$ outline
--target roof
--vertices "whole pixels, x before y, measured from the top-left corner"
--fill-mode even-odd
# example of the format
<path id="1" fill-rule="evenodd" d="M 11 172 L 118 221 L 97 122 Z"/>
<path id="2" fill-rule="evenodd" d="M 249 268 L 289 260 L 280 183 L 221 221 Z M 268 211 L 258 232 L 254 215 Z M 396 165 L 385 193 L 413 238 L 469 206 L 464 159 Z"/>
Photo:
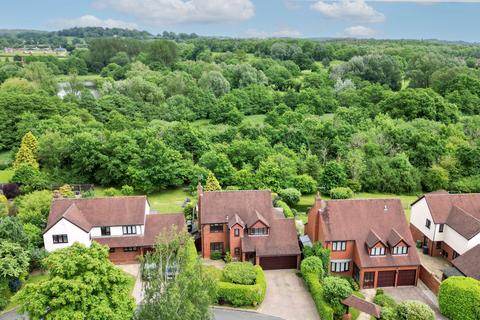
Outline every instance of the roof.
<path id="1" fill-rule="evenodd" d="M 313 247 L 313 245 L 308 235 L 303 235 L 299 237 L 299 239 L 303 246 Z"/>
<path id="2" fill-rule="evenodd" d="M 468 213 L 464 210 L 456 206 L 453 206 L 447 219 L 446 223 L 449 227 L 453 229 L 465 238 L 469 240 L 473 237 L 480 232 L 480 220 L 474 217 Z"/>
<path id="3" fill-rule="evenodd" d="M 378 242 L 381 242 L 384 246 L 385 244 L 377 234 L 371 229 L 370 230 L 365 241 L 365 242 L 369 248 L 371 248 L 375 246 Z"/>
<path id="4" fill-rule="evenodd" d="M 129 196 L 127 197 L 84 198 L 80 199 L 54 199 L 52 202 L 45 232 L 63 218 L 69 221 L 88 233 L 92 227 L 128 225 L 144 225 L 147 196 Z"/>
<path id="5" fill-rule="evenodd" d="M 480 193 L 460 194 L 450 194 L 446 192 L 435 192 L 426 194 L 413 203 L 412 205 L 424 198 L 426 201 L 433 219 L 436 224 L 446 223 L 453 206 L 456 206 L 469 214 L 475 218 L 480 220 Z"/>
<path id="6" fill-rule="evenodd" d="M 454 266 L 466 276 L 474 278 L 480 281 L 480 267 L 479 269 L 480 261 L 480 243 L 463 254 L 451 261 Z"/>
<path id="7" fill-rule="evenodd" d="M 373 303 L 369 302 L 354 295 L 350 295 L 350 296 L 343 300 L 342 303 L 347 306 L 352 307 L 360 311 L 364 312 L 377 318 L 381 317 L 380 316 L 381 311 L 381 307 Z"/>
<path id="8" fill-rule="evenodd" d="M 416 250 L 409 250 L 408 255 L 395 255 L 387 254 L 381 257 L 370 257 L 370 256 L 365 246 L 366 242 L 371 243 L 377 238 L 385 244 L 389 238 L 393 239 L 392 232 L 397 233 L 407 245 L 414 246 L 414 242 L 404 213 L 402 205 L 399 199 L 353 199 L 349 200 L 331 200 L 327 202 L 326 206 L 323 210 L 319 210 L 319 214 L 326 241 L 355 241 L 356 245 L 356 252 L 362 267 L 414 266 L 421 264 Z"/>
<path id="9" fill-rule="evenodd" d="M 245 227 L 245 223 L 243 221 L 238 215 L 239 214 L 235 214 L 233 218 L 228 220 L 228 227 L 230 228 L 236 224 L 238 224 L 244 228 Z"/>
<path id="10" fill-rule="evenodd" d="M 396 228 L 392 228 L 390 234 L 387 239 L 387 243 L 391 246 L 396 246 L 399 242 L 403 240 L 403 237 L 394 229 Z"/>
<path id="11" fill-rule="evenodd" d="M 144 235 L 128 236 L 120 236 L 102 237 L 94 238 L 94 240 L 103 245 L 107 245 L 111 248 L 141 246 L 153 246 L 158 236 L 161 232 L 168 231 L 175 227 L 178 230 L 184 229 L 185 223 L 184 215 L 181 213 L 176 213 L 174 214 L 148 214 L 145 219 Z"/>

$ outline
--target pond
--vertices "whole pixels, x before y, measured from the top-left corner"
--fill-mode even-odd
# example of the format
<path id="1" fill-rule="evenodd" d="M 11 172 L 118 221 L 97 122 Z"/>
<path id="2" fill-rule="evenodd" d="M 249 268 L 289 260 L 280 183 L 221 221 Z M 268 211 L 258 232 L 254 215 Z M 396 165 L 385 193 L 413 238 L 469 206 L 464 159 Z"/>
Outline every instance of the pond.
<path id="1" fill-rule="evenodd" d="M 99 94 L 96 83 L 93 81 L 86 80 L 88 81 L 83 81 L 82 83 L 85 88 L 85 89 L 89 90 L 92 95 L 93 95 L 95 99 L 99 99 Z M 66 82 L 59 82 L 58 85 L 58 91 L 57 96 L 61 98 L 62 99 L 68 94 L 70 90 L 70 86 L 69 82 L 64 81 Z"/>

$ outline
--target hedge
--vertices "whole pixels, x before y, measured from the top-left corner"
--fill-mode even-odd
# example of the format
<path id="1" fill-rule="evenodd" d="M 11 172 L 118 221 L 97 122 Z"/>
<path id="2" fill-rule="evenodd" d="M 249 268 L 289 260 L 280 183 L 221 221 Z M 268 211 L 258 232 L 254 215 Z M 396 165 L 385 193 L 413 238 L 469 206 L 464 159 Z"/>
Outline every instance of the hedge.
<path id="1" fill-rule="evenodd" d="M 282 208 L 284 213 L 285 217 L 290 218 L 294 218 L 294 216 L 293 212 L 290 208 L 285 202 L 281 200 L 277 200 L 276 202 L 276 206 Z"/>
<path id="2" fill-rule="evenodd" d="M 323 320 L 334 320 L 334 314 L 333 310 L 329 304 L 324 300 L 323 288 L 317 275 L 313 273 L 305 274 L 304 273 L 303 277 L 312 296 L 312 298 L 315 304 L 320 317 Z"/>
<path id="3" fill-rule="evenodd" d="M 222 281 L 218 282 L 217 289 L 217 300 L 219 303 L 223 302 L 231 304 L 236 307 L 245 306 L 256 306 L 262 303 L 265 297 L 266 291 L 266 281 L 264 273 L 260 266 L 255 266 L 256 276 L 256 280 L 254 285 L 246 285 L 238 284 Z"/>
<path id="4" fill-rule="evenodd" d="M 236 284 L 252 285 L 256 283 L 256 278 L 257 276 L 255 268 L 251 262 L 232 262 L 225 265 L 223 272 L 224 281 Z"/>
<path id="5" fill-rule="evenodd" d="M 350 188 L 346 187 L 338 187 L 330 190 L 329 192 L 332 199 L 348 199 L 353 198 L 354 194 L 354 193 Z"/>
<path id="6" fill-rule="evenodd" d="M 467 277 L 463 277 L 453 276 L 443 281 L 441 285 L 438 297 L 440 310 L 442 314 L 452 320 L 476 320 L 480 319 L 480 281 Z"/>

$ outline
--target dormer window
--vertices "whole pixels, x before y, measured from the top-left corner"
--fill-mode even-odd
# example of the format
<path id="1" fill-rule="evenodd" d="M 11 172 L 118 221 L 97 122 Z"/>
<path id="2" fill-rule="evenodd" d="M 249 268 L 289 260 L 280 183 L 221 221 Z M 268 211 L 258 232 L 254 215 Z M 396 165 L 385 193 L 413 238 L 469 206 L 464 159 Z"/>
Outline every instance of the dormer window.
<path id="1" fill-rule="evenodd" d="M 385 248 L 383 247 L 375 247 L 370 249 L 370 255 L 373 256 L 384 256 L 385 254 Z"/>
<path id="2" fill-rule="evenodd" d="M 260 228 L 250 228 L 249 231 L 249 235 L 267 235 L 268 233 L 268 229 L 264 227 Z"/>
<path id="3" fill-rule="evenodd" d="M 406 246 L 395 246 L 393 249 L 393 255 L 400 255 L 407 254 L 408 252 L 408 247 Z"/>

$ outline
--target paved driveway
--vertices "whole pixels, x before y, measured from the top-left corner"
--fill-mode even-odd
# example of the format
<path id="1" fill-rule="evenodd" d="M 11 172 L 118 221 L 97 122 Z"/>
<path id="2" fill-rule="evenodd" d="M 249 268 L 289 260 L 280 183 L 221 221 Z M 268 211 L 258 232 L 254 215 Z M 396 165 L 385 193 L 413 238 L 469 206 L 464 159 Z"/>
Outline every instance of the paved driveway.
<path id="1" fill-rule="evenodd" d="M 285 270 L 266 270 L 265 272 L 267 283 L 267 287 L 266 298 L 257 311 L 264 314 L 276 316 L 288 320 L 318 320 L 320 319 L 312 299 L 302 279 L 296 275 L 296 270 L 290 269 Z"/>
<path id="2" fill-rule="evenodd" d="M 232 310 L 227 309 L 213 308 L 214 320 L 283 320 L 283 319 L 273 316 L 266 315 L 255 312 L 248 311 Z"/>
<path id="3" fill-rule="evenodd" d="M 132 293 L 132 295 L 135 299 L 137 304 L 139 304 L 143 299 L 142 281 L 141 278 L 139 270 L 141 265 L 137 264 L 129 264 L 127 265 L 117 265 L 120 269 L 136 278 L 136 280 Z"/>

